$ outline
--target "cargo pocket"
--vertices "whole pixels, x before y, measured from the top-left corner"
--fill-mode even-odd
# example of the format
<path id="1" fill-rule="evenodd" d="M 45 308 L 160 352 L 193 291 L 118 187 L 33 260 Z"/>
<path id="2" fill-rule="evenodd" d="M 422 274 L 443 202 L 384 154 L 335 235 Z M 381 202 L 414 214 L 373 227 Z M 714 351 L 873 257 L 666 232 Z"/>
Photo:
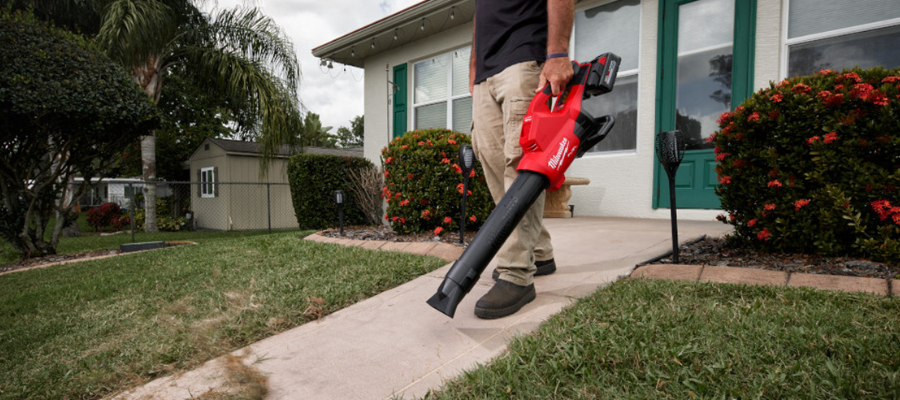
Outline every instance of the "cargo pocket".
<path id="1" fill-rule="evenodd" d="M 522 155 L 522 150 L 519 143 L 524 116 L 527 113 L 531 98 L 514 98 L 509 101 L 508 114 L 504 131 L 505 138 L 504 152 L 507 158 L 517 158 Z"/>

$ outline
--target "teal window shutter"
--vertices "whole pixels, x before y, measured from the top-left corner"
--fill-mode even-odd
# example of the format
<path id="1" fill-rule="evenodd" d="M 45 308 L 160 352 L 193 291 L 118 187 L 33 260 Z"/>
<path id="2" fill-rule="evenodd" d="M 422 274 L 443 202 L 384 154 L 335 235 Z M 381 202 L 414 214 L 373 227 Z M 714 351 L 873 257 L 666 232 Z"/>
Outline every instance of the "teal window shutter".
<path id="1" fill-rule="evenodd" d="M 393 71 L 393 117 L 393 137 L 402 136 L 407 130 L 407 120 L 408 122 L 407 105 L 407 64 L 394 66 Z"/>

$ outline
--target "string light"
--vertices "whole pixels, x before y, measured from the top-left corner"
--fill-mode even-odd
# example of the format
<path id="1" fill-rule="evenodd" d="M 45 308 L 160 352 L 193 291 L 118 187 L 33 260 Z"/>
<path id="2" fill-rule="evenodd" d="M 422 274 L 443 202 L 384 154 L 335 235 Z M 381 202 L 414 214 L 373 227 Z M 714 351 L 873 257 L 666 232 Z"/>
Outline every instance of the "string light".
<path id="1" fill-rule="evenodd" d="M 455 17 L 455 6 L 452 6 L 451 9 L 450 18 L 452 21 Z"/>
<path id="2" fill-rule="evenodd" d="M 424 17 L 421 21 L 420 30 L 424 31 L 425 29 L 425 21 Z"/>
<path id="3" fill-rule="evenodd" d="M 355 50 L 352 46 L 351 49 L 351 57 L 355 57 Z"/>
<path id="4" fill-rule="evenodd" d="M 393 38 L 396 41 L 398 38 L 398 28 L 395 28 L 395 30 Z"/>
<path id="5" fill-rule="evenodd" d="M 374 37 L 372 38 L 371 47 L 373 49 L 375 49 L 375 39 Z"/>

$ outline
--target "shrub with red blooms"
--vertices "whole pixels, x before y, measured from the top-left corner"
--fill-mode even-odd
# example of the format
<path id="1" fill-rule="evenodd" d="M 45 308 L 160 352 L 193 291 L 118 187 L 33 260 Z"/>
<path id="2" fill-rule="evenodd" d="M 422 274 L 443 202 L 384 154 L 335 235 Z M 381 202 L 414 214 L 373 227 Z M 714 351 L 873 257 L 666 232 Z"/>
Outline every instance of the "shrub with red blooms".
<path id="1" fill-rule="evenodd" d="M 88 211 L 87 221 L 90 226 L 94 227 L 95 231 L 103 231 L 104 227 L 111 226 L 118 231 L 123 225 L 120 207 L 115 203 L 109 202 L 101 205 Z"/>
<path id="2" fill-rule="evenodd" d="M 848 255 L 895 263 L 900 262 L 900 68 L 891 70 L 875 68 L 866 70 L 855 69 L 842 72 L 824 70 L 810 76 L 795 77 L 762 89 L 731 112 L 723 114 L 719 120 L 720 129 L 709 138 L 716 143 L 718 185 L 716 191 L 728 216 L 723 215 L 718 219 L 736 227 L 729 240 L 733 243 L 765 250 L 837 256 Z"/>
<path id="3" fill-rule="evenodd" d="M 381 192 L 387 203 L 387 213 L 385 217 L 391 224 L 394 231 L 401 234 L 416 233 L 431 233 L 437 235 L 459 231 L 463 176 L 458 157 L 460 145 L 470 144 L 470 138 L 465 134 L 444 129 L 408 131 L 404 136 L 395 138 L 382 151 L 381 159 L 385 173 L 385 186 Z M 477 230 L 488 216 L 494 206 L 479 162 L 470 173 L 466 211 L 466 229 Z"/>

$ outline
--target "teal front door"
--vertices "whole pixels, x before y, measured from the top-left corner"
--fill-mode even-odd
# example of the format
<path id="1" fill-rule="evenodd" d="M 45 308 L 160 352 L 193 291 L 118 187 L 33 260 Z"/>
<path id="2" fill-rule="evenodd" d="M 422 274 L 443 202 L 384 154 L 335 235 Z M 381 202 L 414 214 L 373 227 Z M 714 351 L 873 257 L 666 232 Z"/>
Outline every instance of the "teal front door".
<path id="1" fill-rule="evenodd" d="M 656 117 L 656 132 L 679 130 L 683 133 L 686 141 L 685 157 L 676 175 L 675 184 L 677 207 L 689 209 L 719 209 L 720 202 L 714 190 L 717 183 L 714 143 L 706 143 L 706 138 L 719 129 L 716 121 L 723 112 L 732 110 L 752 93 L 752 68 L 756 5 L 756 0 L 661 0 L 658 51 L 658 94 Z M 671 208 L 667 175 L 656 160 L 655 164 L 654 183 L 654 208 Z"/>

